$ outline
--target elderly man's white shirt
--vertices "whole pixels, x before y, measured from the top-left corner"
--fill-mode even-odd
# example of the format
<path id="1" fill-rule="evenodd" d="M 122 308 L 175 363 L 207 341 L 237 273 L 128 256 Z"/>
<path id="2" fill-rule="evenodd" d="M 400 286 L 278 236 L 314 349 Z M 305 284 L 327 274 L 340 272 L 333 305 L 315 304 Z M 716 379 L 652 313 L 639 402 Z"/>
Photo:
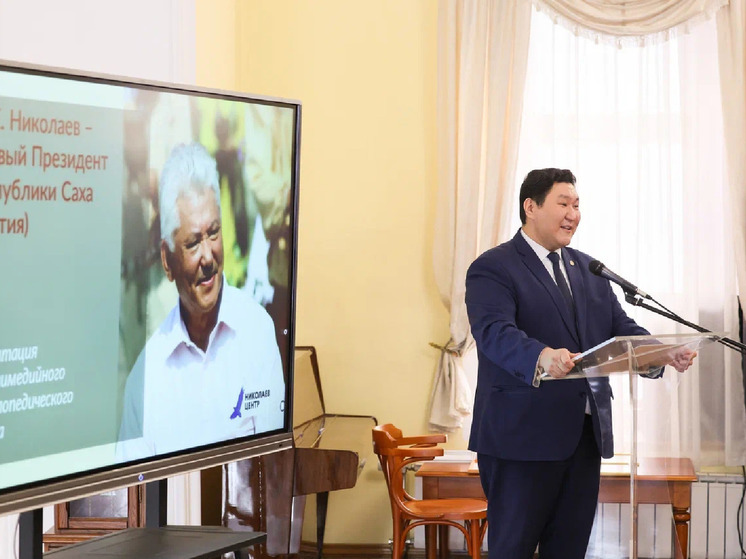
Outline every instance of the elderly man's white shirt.
<path id="1" fill-rule="evenodd" d="M 228 439 L 283 428 L 285 388 L 281 359 L 276 340 L 273 322 L 265 310 L 245 293 L 225 283 L 223 278 L 223 289 L 217 323 L 210 336 L 207 348 L 204 352 L 190 340 L 177 303 L 141 352 L 128 378 L 125 391 L 123 416 L 116 450 L 117 460 L 123 461 L 172 452 Z"/>

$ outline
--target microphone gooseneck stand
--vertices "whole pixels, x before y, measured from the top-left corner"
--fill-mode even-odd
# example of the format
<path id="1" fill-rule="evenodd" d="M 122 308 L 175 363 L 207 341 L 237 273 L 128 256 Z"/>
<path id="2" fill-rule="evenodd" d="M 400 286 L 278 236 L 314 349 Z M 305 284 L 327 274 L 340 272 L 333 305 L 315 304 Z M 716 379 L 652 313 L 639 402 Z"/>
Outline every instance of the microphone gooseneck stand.
<path id="1" fill-rule="evenodd" d="M 675 314 L 653 298 L 648 297 L 663 309 L 660 309 L 647 304 L 636 293 L 623 289 L 625 296 L 625 300 L 632 305 L 641 307 L 696 330 L 701 333 L 707 333 L 714 334 L 712 331 L 690 322 Z M 725 346 L 746 356 L 746 345 L 726 337 L 722 337 L 715 335 L 714 339 Z"/>

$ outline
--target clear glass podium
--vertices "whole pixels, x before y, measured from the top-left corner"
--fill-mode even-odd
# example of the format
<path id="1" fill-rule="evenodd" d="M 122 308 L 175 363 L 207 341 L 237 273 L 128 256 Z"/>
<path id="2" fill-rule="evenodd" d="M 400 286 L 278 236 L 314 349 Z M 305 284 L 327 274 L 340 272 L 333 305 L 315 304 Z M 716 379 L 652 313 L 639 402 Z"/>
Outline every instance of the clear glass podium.
<path id="1" fill-rule="evenodd" d="M 667 557 L 682 559 L 687 557 L 692 484 L 697 478 L 692 462 L 678 445 L 678 431 L 686 427 L 686 421 L 678 417 L 678 378 L 680 374 L 670 365 L 676 357 L 689 351 L 698 351 L 721 338 L 725 334 L 705 333 L 618 337 L 606 341 L 576 357 L 576 367 L 562 380 L 543 376 L 542 381 L 560 381 L 583 378 L 592 383 L 607 377 L 613 392 L 612 408 L 615 457 L 602 461 L 599 500 L 595 522 L 586 557 L 592 559 Z"/>

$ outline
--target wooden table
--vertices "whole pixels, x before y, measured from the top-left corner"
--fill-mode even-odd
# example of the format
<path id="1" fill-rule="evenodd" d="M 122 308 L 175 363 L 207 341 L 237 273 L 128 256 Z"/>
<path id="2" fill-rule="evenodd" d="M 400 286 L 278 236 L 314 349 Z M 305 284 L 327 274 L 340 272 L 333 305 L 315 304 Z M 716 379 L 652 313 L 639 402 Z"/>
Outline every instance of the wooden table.
<path id="1" fill-rule="evenodd" d="M 641 458 L 637 469 L 636 500 L 637 504 L 668 504 L 672 505 L 674 528 L 673 537 L 674 559 L 683 559 L 687 555 L 692 483 L 698 479 L 689 458 Z M 485 498 L 477 471 L 469 468 L 469 463 L 431 461 L 423 464 L 415 475 L 421 478 L 423 498 Z M 605 503 L 630 503 L 630 477 L 628 464 L 603 463 L 598 502 Z M 434 559 L 436 554 L 436 526 L 426 526 L 426 554 L 429 559 Z M 440 526 L 438 533 L 440 537 L 440 559 L 446 559 L 448 552 L 448 527 Z"/>

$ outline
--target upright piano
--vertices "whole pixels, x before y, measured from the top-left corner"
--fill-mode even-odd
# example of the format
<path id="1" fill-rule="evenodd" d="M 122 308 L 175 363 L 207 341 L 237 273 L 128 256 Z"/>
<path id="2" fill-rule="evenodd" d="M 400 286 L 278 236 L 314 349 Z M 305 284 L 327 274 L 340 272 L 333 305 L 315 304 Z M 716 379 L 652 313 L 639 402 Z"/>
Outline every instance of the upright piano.
<path id="1" fill-rule="evenodd" d="M 316 349 L 312 346 L 296 346 L 295 352 L 293 420 L 294 444 L 292 449 L 237 462 L 202 471 L 202 524 L 222 525 L 233 529 L 267 532 L 267 542 L 253 547 L 250 553 L 255 559 L 298 553 L 300 549 L 302 528 L 307 495 L 316 494 L 316 555 L 320 559 L 322 555 L 326 514 L 330 491 L 353 488 L 366 461 L 372 457 L 371 430 L 378 423 L 374 416 L 328 413 L 325 406 Z"/>

